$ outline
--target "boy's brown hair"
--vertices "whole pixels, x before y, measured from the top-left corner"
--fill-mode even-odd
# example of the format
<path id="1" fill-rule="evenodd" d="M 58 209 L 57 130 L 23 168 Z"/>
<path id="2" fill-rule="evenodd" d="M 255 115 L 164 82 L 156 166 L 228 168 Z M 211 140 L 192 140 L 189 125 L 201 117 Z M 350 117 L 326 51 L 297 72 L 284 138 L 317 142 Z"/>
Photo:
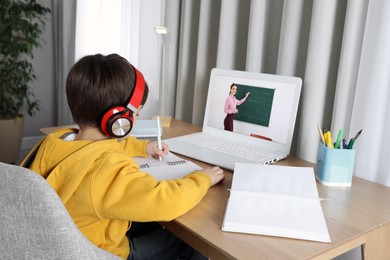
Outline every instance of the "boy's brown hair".
<path id="1" fill-rule="evenodd" d="M 88 126 L 99 127 L 102 117 L 108 109 L 117 106 L 126 106 L 130 96 L 133 92 L 135 84 L 135 71 L 131 64 L 124 58 L 116 54 L 111 54 L 106 56 L 99 54 L 82 57 L 77 63 L 75 63 L 67 76 L 66 85 L 66 90 L 68 102 L 74 121 L 81 127 Z M 145 82 L 145 89 L 141 105 L 145 104 L 148 94 L 148 87 Z"/>

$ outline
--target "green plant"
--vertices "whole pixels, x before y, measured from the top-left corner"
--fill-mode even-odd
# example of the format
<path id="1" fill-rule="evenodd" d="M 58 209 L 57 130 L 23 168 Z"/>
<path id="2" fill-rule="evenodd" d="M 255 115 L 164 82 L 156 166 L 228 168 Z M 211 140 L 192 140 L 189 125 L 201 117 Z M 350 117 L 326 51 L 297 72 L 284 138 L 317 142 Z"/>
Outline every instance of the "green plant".
<path id="1" fill-rule="evenodd" d="M 0 116 L 4 118 L 16 118 L 20 113 L 20 109 L 25 105 L 29 115 L 32 116 L 39 110 L 39 102 L 35 97 L 28 84 L 36 78 L 33 67 L 30 61 L 33 57 L 33 50 L 37 47 L 41 47 L 41 37 L 45 24 L 44 18 L 46 14 L 50 13 L 50 9 L 41 5 L 34 0 L 0 0 Z"/>

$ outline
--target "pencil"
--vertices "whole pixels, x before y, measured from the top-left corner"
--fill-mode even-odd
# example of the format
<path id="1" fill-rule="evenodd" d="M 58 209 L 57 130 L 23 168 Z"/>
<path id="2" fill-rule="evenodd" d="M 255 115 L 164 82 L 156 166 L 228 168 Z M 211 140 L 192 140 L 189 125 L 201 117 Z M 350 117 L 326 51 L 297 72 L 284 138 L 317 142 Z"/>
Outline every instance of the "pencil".
<path id="1" fill-rule="evenodd" d="M 321 128 L 319 124 L 317 122 L 317 126 L 321 139 L 322 143 L 326 146 L 325 139 L 324 140 L 324 135 Z"/>

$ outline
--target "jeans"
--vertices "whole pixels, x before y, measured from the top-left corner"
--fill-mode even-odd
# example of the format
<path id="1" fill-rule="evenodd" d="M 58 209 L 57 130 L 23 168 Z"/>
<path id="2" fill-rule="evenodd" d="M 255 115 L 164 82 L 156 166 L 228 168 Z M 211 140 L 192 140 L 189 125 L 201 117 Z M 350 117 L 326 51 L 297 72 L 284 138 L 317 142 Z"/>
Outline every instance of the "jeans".
<path id="1" fill-rule="evenodd" d="M 127 233 L 130 245 L 130 253 L 127 260 L 151 259 L 168 260 L 179 259 L 204 260 L 209 258 L 202 255 L 184 242 L 175 236 L 156 222 L 151 222 L 145 223 L 133 222 L 131 229 Z"/>

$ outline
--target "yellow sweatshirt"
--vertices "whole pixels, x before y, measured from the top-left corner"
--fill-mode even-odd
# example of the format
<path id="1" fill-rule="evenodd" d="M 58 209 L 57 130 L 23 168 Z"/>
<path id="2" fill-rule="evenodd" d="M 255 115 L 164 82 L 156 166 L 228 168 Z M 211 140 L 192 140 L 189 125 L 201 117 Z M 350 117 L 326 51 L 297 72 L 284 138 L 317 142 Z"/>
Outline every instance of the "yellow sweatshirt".
<path id="1" fill-rule="evenodd" d="M 128 239 L 125 234 L 133 221 L 141 222 L 156 221 L 169 221 L 187 212 L 199 202 L 207 192 L 210 186 L 211 180 L 209 176 L 199 171 L 191 173 L 181 179 L 158 181 L 152 175 L 140 171 L 138 165 L 131 157 L 136 156 L 147 156 L 145 149 L 147 141 L 143 141 L 130 137 L 120 143 L 115 139 L 110 139 L 99 141 L 67 141 L 60 139 L 64 134 L 76 131 L 72 129 L 63 129 L 47 136 L 40 146 L 33 163 L 30 168 L 44 177 L 57 192 L 76 224 L 84 235 L 97 246 L 126 259 L 130 251 Z"/>

